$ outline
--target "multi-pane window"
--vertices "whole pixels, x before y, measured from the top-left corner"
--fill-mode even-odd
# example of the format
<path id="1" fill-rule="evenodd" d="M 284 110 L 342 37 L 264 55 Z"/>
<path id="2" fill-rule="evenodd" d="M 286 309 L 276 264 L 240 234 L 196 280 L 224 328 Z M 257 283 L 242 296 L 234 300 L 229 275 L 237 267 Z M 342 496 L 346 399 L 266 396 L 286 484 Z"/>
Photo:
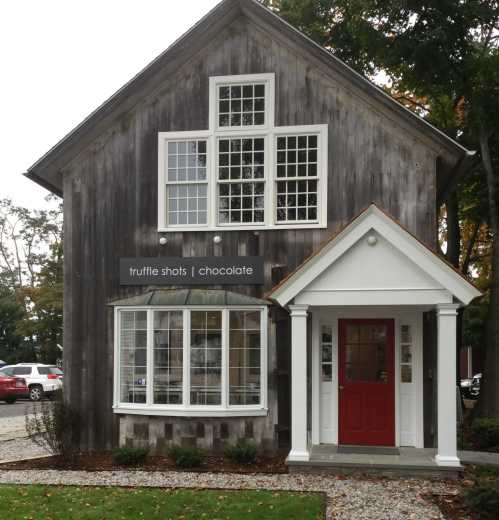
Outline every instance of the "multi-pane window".
<path id="1" fill-rule="evenodd" d="M 333 347 L 332 340 L 332 330 L 331 326 L 324 325 L 321 329 L 321 378 L 322 382 L 332 382 L 332 351 Z"/>
<path id="2" fill-rule="evenodd" d="M 218 180 L 219 186 L 218 211 L 220 224 L 235 223 L 260 223 L 264 222 L 265 162 L 265 143 L 264 138 L 230 138 L 218 140 Z"/>
<path id="3" fill-rule="evenodd" d="M 167 209 L 169 225 L 203 225 L 207 223 L 207 140 L 189 140 L 187 141 L 169 141 L 167 145 Z"/>
<path id="4" fill-rule="evenodd" d="M 229 365 L 229 405 L 259 405 L 260 399 L 261 333 L 261 317 L 259 311 L 230 311 Z"/>
<path id="5" fill-rule="evenodd" d="M 143 311 L 127 311 L 121 313 L 120 326 L 120 397 L 122 402 L 127 403 L 146 403 L 147 375 L 147 312 Z"/>
<path id="6" fill-rule="evenodd" d="M 411 325 L 401 325 L 401 337 L 400 341 L 401 345 L 400 370 L 400 377 L 401 383 L 412 383 L 412 354 L 413 346 Z"/>
<path id="7" fill-rule="evenodd" d="M 266 351 L 266 308 L 262 307 L 241 309 L 217 308 L 203 310 L 199 308 L 159 309 L 150 307 L 143 310 L 118 310 L 119 333 L 117 339 L 117 383 L 116 405 L 138 405 L 159 409 L 187 410 L 212 408 L 225 409 L 248 407 L 259 409 L 265 405 L 265 395 L 263 367 Z"/>
<path id="8" fill-rule="evenodd" d="M 218 85 L 217 92 L 218 120 L 219 127 L 235 127 L 258 126 L 265 124 L 265 83 L 255 83 L 253 84 L 242 84 Z"/>
<path id="9" fill-rule="evenodd" d="M 289 229 L 327 227 L 327 159 L 328 155 L 327 124 L 275 127 L 275 74 L 268 73 L 236 76 L 209 77 L 209 126 L 207 130 L 194 130 L 159 133 L 159 158 L 158 231 L 163 232 L 183 230 L 195 231 L 202 230 L 216 231 L 226 229 Z"/>
<path id="10" fill-rule="evenodd" d="M 156 404 L 182 404 L 183 372 L 183 314 L 179 311 L 154 311 L 153 357 L 154 368 L 153 375 L 153 402 Z"/>
<path id="11" fill-rule="evenodd" d="M 318 135 L 290 135 L 277 137 L 276 178 L 277 182 L 276 199 L 276 218 L 278 222 L 298 222 L 317 221 L 318 215 Z"/>
<path id="12" fill-rule="evenodd" d="M 191 316 L 191 328 L 190 363 L 191 370 L 190 381 L 190 403 L 194 405 L 221 405 L 222 355 L 222 311 L 192 311 Z"/>

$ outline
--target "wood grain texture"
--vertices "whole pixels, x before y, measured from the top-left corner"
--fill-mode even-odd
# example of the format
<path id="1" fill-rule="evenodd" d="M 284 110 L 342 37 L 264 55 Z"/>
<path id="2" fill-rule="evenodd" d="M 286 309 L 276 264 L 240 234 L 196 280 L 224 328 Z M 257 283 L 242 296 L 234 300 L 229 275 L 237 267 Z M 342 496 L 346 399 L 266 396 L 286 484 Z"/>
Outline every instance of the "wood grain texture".
<path id="1" fill-rule="evenodd" d="M 434 151 L 355 96 L 342 82 L 336 82 L 275 36 L 242 17 L 217 34 L 208 45 L 136 104 L 109 129 L 85 148 L 64 170 L 65 252 L 65 288 L 64 321 L 65 367 L 68 397 L 82 409 L 85 426 L 82 443 L 84 448 L 110 448 L 117 443 L 117 421 L 112 412 L 113 354 L 113 318 L 107 302 L 139 292 L 140 288 L 119 287 L 119 257 L 264 255 L 265 259 L 265 285 L 261 287 L 242 287 L 235 290 L 259 297 L 271 289 L 273 267 L 278 266 L 282 276 L 294 269 L 326 239 L 372 202 L 376 202 L 428 245 L 435 246 L 436 212 L 436 157 Z M 321 230 L 243 231 L 169 233 L 167 246 L 159 246 L 157 228 L 157 135 L 159 131 L 203 130 L 208 127 L 208 77 L 216 75 L 276 72 L 276 125 L 329 124 L 329 147 L 328 228 Z M 287 366 L 283 356 L 290 346 L 285 320 L 275 328 L 275 351 L 269 354 L 281 366 Z M 274 373 L 269 379 L 285 399 L 289 381 L 288 375 Z M 280 428 L 289 418 L 289 411 L 279 410 Z M 277 399 L 271 396 L 273 420 L 277 418 Z M 222 235 L 222 244 L 213 245 L 214 234 Z"/>

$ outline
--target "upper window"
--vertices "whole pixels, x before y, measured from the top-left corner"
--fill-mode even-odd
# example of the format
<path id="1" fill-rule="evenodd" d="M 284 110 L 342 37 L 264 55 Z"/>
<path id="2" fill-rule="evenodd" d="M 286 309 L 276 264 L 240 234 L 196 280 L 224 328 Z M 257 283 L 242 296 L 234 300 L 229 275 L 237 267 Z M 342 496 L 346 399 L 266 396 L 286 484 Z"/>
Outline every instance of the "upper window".
<path id="1" fill-rule="evenodd" d="M 218 77 L 210 78 L 210 127 L 208 131 L 169 132 L 159 133 L 159 186 L 158 213 L 160 231 L 214 229 L 264 229 L 326 227 L 327 221 L 327 125 L 311 125 L 296 127 L 274 127 L 274 73 L 259 75 Z"/>

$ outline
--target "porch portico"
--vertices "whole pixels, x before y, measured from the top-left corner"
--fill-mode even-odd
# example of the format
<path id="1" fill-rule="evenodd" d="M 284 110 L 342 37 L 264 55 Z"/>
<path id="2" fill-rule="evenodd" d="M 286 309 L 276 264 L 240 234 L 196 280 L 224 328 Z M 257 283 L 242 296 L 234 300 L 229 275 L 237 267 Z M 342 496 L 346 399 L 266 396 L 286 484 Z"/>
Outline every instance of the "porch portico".
<path id="1" fill-rule="evenodd" d="M 436 378 L 438 383 L 436 424 L 431 425 L 437 432 L 436 451 L 431 465 L 453 468 L 460 467 L 456 441 L 456 311 L 481 293 L 444 261 L 373 204 L 273 290 L 270 297 L 289 310 L 291 317 L 291 448 L 288 458 L 289 463 L 312 463 L 322 449 L 347 445 L 396 448 L 409 447 L 421 450 L 426 447 L 424 442 L 423 351 L 430 348 L 423 339 L 424 314 L 434 311 L 436 318 L 435 342 L 437 362 Z"/>

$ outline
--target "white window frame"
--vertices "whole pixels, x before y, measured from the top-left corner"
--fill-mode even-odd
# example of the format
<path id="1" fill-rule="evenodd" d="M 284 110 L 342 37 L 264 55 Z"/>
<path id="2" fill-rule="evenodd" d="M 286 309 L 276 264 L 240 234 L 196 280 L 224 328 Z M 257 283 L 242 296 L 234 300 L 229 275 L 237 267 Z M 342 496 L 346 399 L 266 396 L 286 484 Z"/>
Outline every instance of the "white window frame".
<path id="1" fill-rule="evenodd" d="M 228 307 L 220 306 L 121 306 L 114 309 L 114 366 L 113 411 L 117 414 L 127 414 L 165 416 L 204 417 L 256 416 L 266 416 L 268 412 L 267 378 L 268 364 L 268 310 L 266 306 L 232 306 Z M 222 396 L 221 405 L 190 405 L 190 311 L 222 311 L 222 368 L 221 387 Z M 261 318 L 260 387 L 260 405 L 229 405 L 229 347 L 228 343 L 229 333 L 229 311 L 259 311 Z M 153 311 L 183 311 L 183 405 L 153 404 Z M 125 403 L 120 401 L 121 393 L 120 339 L 121 323 L 121 315 L 122 311 L 127 312 L 147 311 L 147 352 L 146 403 Z"/>
<path id="2" fill-rule="evenodd" d="M 193 231 L 256 230 L 298 229 L 327 228 L 328 176 L 328 124 L 275 127 L 275 73 L 263 74 L 241 75 L 211 77 L 209 84 L 209 130 L 174 132 L 159 132 L 158 137 L 158 233 Z M 218 223 L 218 138 L 263 137 L 265 155 L 264 176 L 262 180 L 265 184 L 264 223 Z M 278 223 L 277 218 L 276 190 L 277 172 L 277 161 L 276 140 L 278 136 L 289 135 L 310 135 L 318 135 L 318 208 L 317 221 L 311 222 L 300 221 L 296 222 L 285 221 Z M 207 139 L 207 170 L 208 190 L 207 213 L 208 220 L 206 225 L 168 225 L 167 217 L 168 213 L 166 195 L 167 173 L 167 144 L 169 140 Z M 245 83 L 265 83 L 265 124 L 239 127 L 218 127 L 217 88 L 222 85 L 244 84 Z M 307 179 L 303 177 L 296 180 Z"/>

